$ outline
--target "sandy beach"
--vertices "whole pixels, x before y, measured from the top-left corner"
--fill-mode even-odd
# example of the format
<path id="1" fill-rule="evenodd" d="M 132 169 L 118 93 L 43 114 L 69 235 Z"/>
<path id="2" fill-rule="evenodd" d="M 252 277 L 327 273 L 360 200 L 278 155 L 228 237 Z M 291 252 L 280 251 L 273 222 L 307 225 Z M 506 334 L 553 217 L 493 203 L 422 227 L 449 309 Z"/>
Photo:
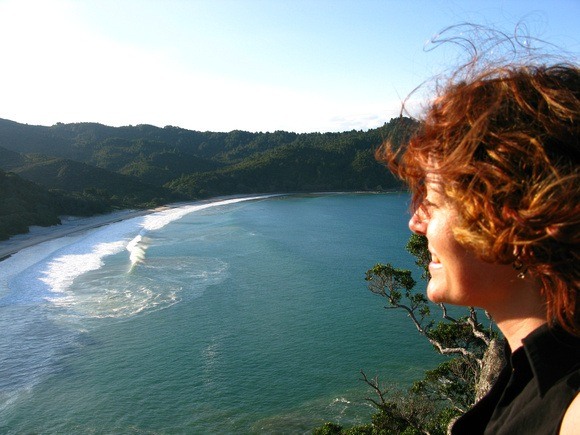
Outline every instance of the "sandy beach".
<path id="1" fill-rule="evenodd" d="M 48 227 L 42 227 L 36 226 L 30 227 L 29 233 L 14 236 L 7 240 L 0 242 L 0 261 L 1 261 L 26 248 L 48 241 L 75 234 L 134 217 L 142 216 L 169 208 L 167 207 L 159 207 L 161 208 L 142 210 L 124 210 L 102 215 L 93 216 L 85 218 L 83 217 L 61 216 L 61 224 Z"/>
<path id="2" fill-rule="evenodd" d="M 32 226 L 27 234 L 16 235 L 5 241 L 0 241 L 0 261 L 4 260 L 14 254 L 26 248 L 45 242 L 67 236 L 76 234 L 103 226 L 135 217 L 142 216 L 184 205 L 186 203 L 175 203 L 153 209 L 137 210 L 125 210 L 117 211 L 112 213 L 87 217 L 61 216 L 61 224 L 48 227 Z M 285 194 L 248 195 L 230 195 L 211 198 L 210 199 L 187 202 L 187 204 L 203 204 L 232 199 L 242 198 L 279 196 Z"/>

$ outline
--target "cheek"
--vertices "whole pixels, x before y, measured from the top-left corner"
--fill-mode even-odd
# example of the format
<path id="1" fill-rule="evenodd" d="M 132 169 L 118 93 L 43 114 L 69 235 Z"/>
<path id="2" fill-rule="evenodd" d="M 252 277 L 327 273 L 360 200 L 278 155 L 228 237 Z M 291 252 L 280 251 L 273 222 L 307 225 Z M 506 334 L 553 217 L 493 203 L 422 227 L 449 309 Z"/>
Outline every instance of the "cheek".
<path id="1" fill-rule="evenodd" d="M 465 304 L 469 298 L 469 293 L 476 291 L 479 281 L 478 273 L 479 260 L 456 241 L 449 227 L 433 225 L 433 235 L 430 241 L 431 245 L 441 264 L 431 269 L 431 278 L 427 287 L 427 297 L 435 303 L 448 302 L 461 305 Z"/>
<path id="2" fill-rule="evenodd" d="M 464 285 L 472 287 L 482 280 L 481 279 L 489 274 L 486 267 L 489 265 L 477 258 L 475 254 L 461 245 L 454 239 L 448 239 L 447 247 L 447 251 L 449 254 L 449 273 L 459 282 Z"/>
<path id="3" fill-rule="evenodd" d="M 454 251 L 457 251 L 459 246 L 452 233 L 451 227 L 445 219 L 433 218 L 429 222 L 425 232 L 431 248 L 435 250 L 435 253 L 442 255 L 445 253 L 454 254 Z"/>
<path id="4" fill-rule="evenodd" d="M 488 309 L 511 294 L 514 283 L 514 279 L 515 275 L 511 265 L 503 265 L 486 263 L 480 260 L 470 253 L 466 253 L 463 257 L 462 261 L 457 263 L 457 267 L 453 272 L 453 276 L 447 278 L 452 282 L 451 286 L 455 291 L 455 295 L 460 305 L 470 305 Z"/>

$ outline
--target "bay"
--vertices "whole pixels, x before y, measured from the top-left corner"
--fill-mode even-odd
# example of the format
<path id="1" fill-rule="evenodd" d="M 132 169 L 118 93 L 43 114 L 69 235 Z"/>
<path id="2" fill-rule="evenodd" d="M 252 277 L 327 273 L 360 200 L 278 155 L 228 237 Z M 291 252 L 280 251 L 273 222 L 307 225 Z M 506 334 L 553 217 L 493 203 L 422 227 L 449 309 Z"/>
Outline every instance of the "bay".
<path id="1" fill-rule="evenodd" d="M 0 269 L 11 267 L 0 293 L 0 432 L 7 433 L 307 433 L 327 420 L 349 425 L 368 421 L 373 409 L 365 399 L 373 394 L 360 379 L 361 368 L 370 376 L 378 375 L 391 388 L 404 388 L 441 360 L 402 312 L 383 309 L 384 301 L 367 290 L 363 272 L 379 261 L 415 270 L 412 257 L 406 253 L 408 196 L 403 194 L 328 194 L 277 196 L 182 206 L 169 211 L 116 223 L 40 252 L 27 250 L 0 264 Z"/>

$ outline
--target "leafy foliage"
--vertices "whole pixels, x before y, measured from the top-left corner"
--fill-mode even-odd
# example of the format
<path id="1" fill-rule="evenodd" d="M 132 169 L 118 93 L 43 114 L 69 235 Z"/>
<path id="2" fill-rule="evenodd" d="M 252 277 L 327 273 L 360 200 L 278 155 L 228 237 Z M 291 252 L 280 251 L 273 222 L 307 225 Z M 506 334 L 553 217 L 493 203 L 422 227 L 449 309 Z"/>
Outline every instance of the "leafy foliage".
<path id="1" fill-rule="evenodd" d="M 234 194 L 327 191 L 371 191 L 399 188 L 399 184 L 374 158 L 374 150 L 388 137 L 395 143 L 405 141 L 416 127 L 415 121 L 405 118 L 394 119 L 379 128 L 366 131 L 298 134 L 289 132 L 255 133 L 236 130 L 228 133 L 192 131 L 172 126 L 160 128 L 149 125 L 130 126 L 114 128 L 95 123 L 57 124 L 51 127 L 25 125 L 0 119 L 0 169 L 13 172 L 53 193 L 52 212 L 84 215 L 119 208 L 143 208 L 170 202 Z M 6 226 L 21 232 L 26 224 L 17 230 L 13 224 Z"/>
<path id="2" fill-rule="evenodd" d="M 0 169 L 0 240 L 4 240 L 15 234 L 27 233 L 30 226 L 48 226 L 60 224 L 60 215 L 92 216 L 91 215 L 109 212 L 113 210 L 111 203 L 108 197 L 96 189 L 86 189 L 83 193 L 58 190 L 48 190 L 13 173 L 6 173 Z"/>
<path id="3" fill-rule="evenodd" d="M 485 391 L 493 381 L 485 383 L 481 382 L 482 370 L 485 364 L 496 364 L 499 357 L 498 349 L 498 337 L 490 319 L 486 327 L 478 321 L 478 311 L 471 307 L 467 307 L 467 315 L 457 318 L 450 317 L 444 304 L 438 305 L 443 319 L 436 323 L 432 318 L 435 306 L 429 302 L 423 292 L 415 292 L 416 283 L 409 270 L 398 269 L 389 264 L 379 263 L 367 271 L 365 277 L 370 291 L 384 298 L 387 302 L 386 309 L 401 309 L 406 312 L 419 333 L 429 341 L 437 352 L 451 357 L 433 369 L 426 372 L 424 378 L 415 382 L 407 392 L 396 391 L 379 384 L 378 378 L 370 379 L 361 371 L 364 381 L 374 392 L 378 399 L 368 398 L 378 410 L 373 416 L 371 424 L 348 429 L 330 423 L 316 430 L 332 430 L 336 434 L 358 433 L 377 434 L 446 434 L 450 422 L 468 409 Z M 430 260 L 426 238 L 422 236 L 411 235 L 406 249 L 414 255 L 422 273 L 422 279 L 429 279 L 428 265 Z"/>
<path id="4" fill-rule="evenodd" d="M 47 192 L 30 182 L 21 179 L 13 174 L 7 174 L 0 170 L 0 240 L 6 239 L 11 234 L 27 232 L 30 225 L 52 225 L 60 223 L 59 219 L 52 204 L 52 196 Z"/>
<path id="5" fill-rule="evenodd" d="M 119 208 L 138 207 L 147 207 L 180 198 L 165 188 L 145 184 L 131 177 L 111 172 L 85 164 L 66 159 L 52 158 L 37 158 L 26 165 L 14 170 L 17 174 L 50 190 L 55 189 L 63 192 L 76 193 L 106 201 L 113 207 Z"/>
<path id="6" fill-rule="evenodd" d="M 421 279 L 427 280 L 430 278 L 428 266 L 430 261 L 430 255 L 428 249 L 427 241 L 426 237 L 420 236 L 413 233 L 410 237 L 406 246 L 407 251 L 412 254 L 415 258 L 415 264 L 422 270 L 422 274 Z"/>

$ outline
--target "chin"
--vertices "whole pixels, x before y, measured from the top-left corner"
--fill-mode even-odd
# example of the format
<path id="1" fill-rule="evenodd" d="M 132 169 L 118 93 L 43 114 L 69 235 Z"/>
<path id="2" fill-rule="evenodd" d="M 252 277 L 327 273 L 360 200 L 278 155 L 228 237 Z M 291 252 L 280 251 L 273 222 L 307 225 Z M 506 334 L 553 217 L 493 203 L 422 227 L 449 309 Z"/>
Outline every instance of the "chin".
<path id="1" fill-rule="evenodd" d="M 447 302 L 445 297 L 444 292 L 437 289 L 431 288 L 431 287 L 430 283 L 427 288 L 427 298 L 432 302 L 437 304 Z"/>
<path id="2" fill-rule="evenodd" d="M 448 303 L 448 301 L 443 298 L 441 298 L 427 295 L 428 299 L 433 303 L 437 304 L 444 303 Z"/>

